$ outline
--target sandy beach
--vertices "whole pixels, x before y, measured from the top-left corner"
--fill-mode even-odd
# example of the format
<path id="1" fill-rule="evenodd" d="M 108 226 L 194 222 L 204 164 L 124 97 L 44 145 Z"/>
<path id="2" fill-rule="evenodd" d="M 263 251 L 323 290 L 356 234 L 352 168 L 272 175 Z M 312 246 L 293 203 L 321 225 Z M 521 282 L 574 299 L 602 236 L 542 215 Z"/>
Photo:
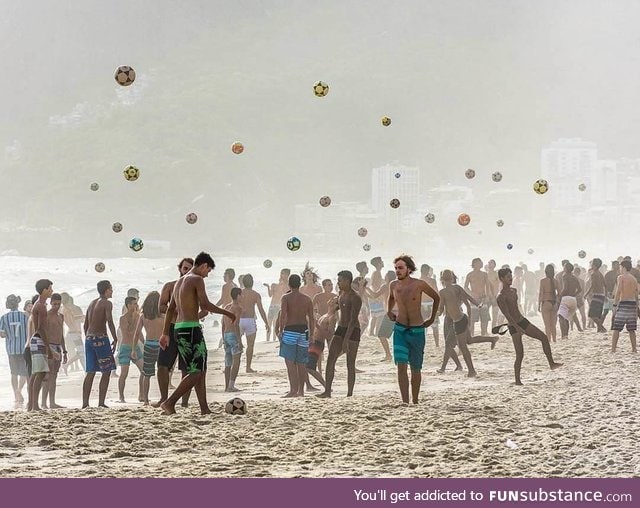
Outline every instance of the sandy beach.
<path id="1" fill-rule="evenodd" d="M 514 386 L 512 366 L 514 355 L 510 339 L 502 337 L 493 352 L 487 343 L 471 346 L 479 378 L 470 380 L 461 372 L 435 373 L 442 355 L 429 336 L 420 405 L 400 407 L 393 364 L 380 362 L 382 355 L 377 339 L 363 339 L 357 366 L 366 372 L 358 375 L 354 398 L 347 400 L 344 358 L 339 361 L 332 400 L 319 400 L 311 394 L 302 399 L 280 399 L 287 388 L 286 373 L 273 343 L 259 342 L 254 366 L 260 372 L 239 377 L 240 396 L 249 403 L 247 416 L 225 415 L 223 405 L 230 397 L 222 391 L 222 351 L 211 351 L 207 384 L 212 415 L 202 417 L 195 405 L 171 417 L 137 403 L 117 404 L 117 383 L 112 380 L 107 398 L 108 410 L 79 410 L 82 373 L 60 374 L 59 402 L 70 408 L 29 414 L 23 411 L 0 412 L 0 477 L 627 477 L 640 474 L 638 378 L 640 367 L 639 356 L 631 354 L 627 334 L 623 335 L 616 355 L 609 352 L 610 335 L 573 331 L 568 340 L 553 345 L 554 357 L 566 365 L 555 372 L 548 369 L 538 341 L 526 338 L 522 388 Z M 137 372 L 128 379 L 127 399 L 136 400 Z M 3 407 L 10 398 L 6 381 L 2 385 Z M 158 397 L 154 379 L 151 394 Z"/>

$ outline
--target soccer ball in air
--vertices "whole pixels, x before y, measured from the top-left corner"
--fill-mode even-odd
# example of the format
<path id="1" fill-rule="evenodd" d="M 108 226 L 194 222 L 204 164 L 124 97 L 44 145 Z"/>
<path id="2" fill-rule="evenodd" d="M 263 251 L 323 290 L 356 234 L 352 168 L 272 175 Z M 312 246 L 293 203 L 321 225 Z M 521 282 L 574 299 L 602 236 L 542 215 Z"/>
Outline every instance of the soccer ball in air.
<path id="1" fill-rule="evenodd" d="M 527 252 L 529 253 L 527 254 L 531 254 L 530 255 L 534 253 L 534 249 L 530 248 L 529 248 Z"/>
<path id="2" fill-rule="evenodd" d="M 582 183 L 578 187 L 579 191 L 584 192 L 586 189 L 586 185 Z"/>
<path id="3" fill-rule="evenodd" d="M 360 227 L 357 232 L 358 236 L 362 237 L 366 237 L 368 233 L 368 230 L 364 227 Z"/>
<path id="4" fill-rule="evenodd" d="M 465 172 L 465 177 L 468 179 L 473 179 L 475 176 L 476 175 L 475 170 L 471 169 L 467 169 Z"/>
<path id="5" fill-rule="evenodd" d="M 90 189 L 93 191 L 97 191 L 99 188 L 99 184 L 94 182 L 90 184 Z"/>
<path id="6" fill-rule="evenodd" d="M 435 220 L 435 215 L 432 213 L 427 213 L 424 218 L 426 223 L 432 224 Z"/>
<path id="7" fill-rule="evenodd" d="M 314 93 L 317 97 L 323 97 L 327 95 L 329 91 L 329 85 L 322 81 L 318 81 L 313 85 L 313 89 Z"/>
<path id="8" fill-rule="evenodd" d="M 330 206 L 331 202 L 331 198 L 328 196 L 322 196 L 319 201 L 319 203 L 322 207 L 326 207 Z"/>
<path id="9" fill-rule="evenodd" d="M 112 226 L 112 230 L 116 233 L 118 233 L 122 231 L 123 230 L 123 226 L 122 224 L 118 222 L 114 222 Z"/>
<path id="10" fill-rule="evenodd" d="M 401 177 L 401 173 L 397 172 L 394 175 L 395 178 L 398 179 Z"/>
<path id="11" fill-rule="evenodd" d="M 263 262 L 263 266 L 266 268 L 271 268 L 272 266 L 272 261 L 268 259 L 267 259 Z"/>
<path id="12" fill-rule="evenodd" d="M 504 225 L 504 221 L 501 219 L 500 219 L 496 221 L 496 225 L 499 227 L 503 227 Z"/>
<path id="13" fill-rule="evenodd" d="M 541 195 L 546 193 L 549 189 L 549 186 L 547 181 L 543 179 L 539 179 L 535 181 L 533 185 L 533 189 L 536 193 Z"/>
<path id="14" fill-rule="evenodd" d="M 134 251 L 137 252 L 141 251 L 144 245 L 142 240 L 141 239 L 136 237 L 137 238 L 132 238 L 129 242 L 129 248 Z"/>
<path id="15" fill-rule="evenodd" d="M 99 262 L 95 264 L 95 271 L 99 273 L 103 272 L 105 270 L 105 266 L 104 263 L 100 262 Z"/>
<path id="16" fill-rule="evenodd" d="M 225 412 L 232 415 L 245 415 L 247 411 L 247 406 L 245 402 L 240 397 L 235 397 L 227 402 L 225 405 Z"/>
<path id="17" fill-rule="evenodd" d="M 188 213 L 185 218 L 186 222 L 189 224 L 194 224 L 197 222 L 198 218 L 197 214 L 193 213 Z"/>
<path id="18" fill-rule="evenodd" d="M 119 66 L 115 72 L 114 77 L 117 83 L 122 86 L 128 86 L 132 84 L 135 80 L 136 74 L 133 68 L 128 66 Z"/>
<path id="19" fill-rule="evenodd" d="M 400 205 L 400 203 L 399 199 L 395 198 L 391 200 L 390 203 L 391 208 L 398 209 Z"/>
<path id="20" fill-rule="evenodd" d="M 239 154 L 243 153 L 244 149 L 244 148 L 243 144 L 239 142 L 235 142 L 234 144 L 233 142 L 231 149 L 234 154 Z"/>
<path id="21" fill-rule="evenodd" d="M 391 120 L 389 117 L 383 116 L 381 120 L 382 125 L 386 127 L 387 126 L 391 125 Z"/>
<path id="22" fill-rule="evenodd" d="M 363 246 L 363 250 L 368 252 L 369 251 L 371 250 L 371 245 L 369 244 L 364 244 Z"/>
<path id="23" fill-rule="evenodd" d="M 584 250 L 580 250 L 578 254 L 579 258 L 584 259 L 586 256 L 586 252 Z"/>
<path id="24" fill-rule="evenodd" d="M 287 248 L 291 251 L 296 251 L 300 249 L 301 245 L 301 240 L 295 236 L 291 237 L 287 240 Z"/>
<path id="25" fill-rule="evenodd" d="M 458 217 L 457 221 L 460 226 L 466 226 L 470 224 L 471 219 L 469 215 L 465 213 L 461 213 Z"/>
<path id="26" fill-rule="evenodd" d="M 508 250 L 510 250 L 514 247 L 513 246 L 510 242 L 509 244 L 506 245 L 508 246 L 506 246 Z"/>
<path id="27" fill-rule="evenodd" d="M 124 178 L 128 181 L 135 181 L 139 178 L 140 172 L 140 170 L 136 167 L 132 165 L 126 166 L 123 172 Z"/>
<path id="28" fill-rule="evenodd" d="M 499 172 L 494 172 L 492 175 L 492 181 L 496 182 L 500 182 L 502 179 L 502 174 Z"/>

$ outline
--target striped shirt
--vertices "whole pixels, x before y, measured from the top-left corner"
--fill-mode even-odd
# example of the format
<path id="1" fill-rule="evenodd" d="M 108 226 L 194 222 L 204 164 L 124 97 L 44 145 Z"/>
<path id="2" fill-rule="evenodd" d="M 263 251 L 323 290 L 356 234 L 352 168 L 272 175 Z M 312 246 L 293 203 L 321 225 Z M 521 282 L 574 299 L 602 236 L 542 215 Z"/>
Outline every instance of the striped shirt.
<path id="1" fill-rule="evenodd" d="M 27 316 L 24 312 L 16 310 L 15 311 L 11 311 L 0 317 L 0 328 L 6 335 L 6 349 L 8 355 L 17 355 L 22 354 L 27 340 L 28 325 Z"/>

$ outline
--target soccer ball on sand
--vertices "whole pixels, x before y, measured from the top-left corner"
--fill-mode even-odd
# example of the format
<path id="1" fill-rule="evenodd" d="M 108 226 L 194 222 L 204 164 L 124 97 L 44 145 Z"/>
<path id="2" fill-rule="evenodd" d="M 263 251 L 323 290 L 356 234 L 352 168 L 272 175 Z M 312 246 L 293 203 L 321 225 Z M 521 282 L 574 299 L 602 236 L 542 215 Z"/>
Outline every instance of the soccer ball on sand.
<path id="1" fill-rule="evenodd" d="M 247 406 L 245 402 L 240 397 L 236 397 L 229 400 L 225 405 L 225 412 L 232 415 L 245 415 L 247 411 Z"/>

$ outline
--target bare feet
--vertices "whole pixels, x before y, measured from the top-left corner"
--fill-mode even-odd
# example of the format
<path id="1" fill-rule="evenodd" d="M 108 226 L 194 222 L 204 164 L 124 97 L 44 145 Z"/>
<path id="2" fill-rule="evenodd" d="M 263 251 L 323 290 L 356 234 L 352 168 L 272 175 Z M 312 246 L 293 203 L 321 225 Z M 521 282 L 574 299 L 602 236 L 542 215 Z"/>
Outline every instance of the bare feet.
<path id="1" fill-rule="evenodd" d="M 83 405 L 81 409 L 85 409 L 90 408 L 89 404 L 85 404 L 87 405 Z"/>
<path id="2" fill-rule="evenodd" d="M 299 396 L 298 393 L 289 392 L 283 396 L 281 397 L 284 398 L 294 398 Z"/>
<path id="3" fill-rule="evenodd" d="M 518 381 L 515 382 L 515 385 L 518 386 L 523 386 L 523 383 L 522 382 L 518 380 Z"/>
<path id="4" fill-rule="evenodd" d="M 251 368 L 247 368 L 246 371 L 246 373 L 256 373 L 257 371 Z"/>
<path id="5" fill-rule="evenodd" d="M 161 400 L 157 402 L 151 404 L 152 407 L 157 408 L 161 407 L 162 403 L 166 400 Z"/>
<path id="6" fill-rule="evenodd" d="M 321 398 L 331 398 L 331 393 L 326 391 L 316 395 L 316 397 Z"/>
<path id="7" fill-rule="evenodd" d="M 201 415 L 213 414 L 209 407 L 202 408 L 201 406 Z"/>
<path id="8" fill-rule="evenodd" d="M 461 371 L 465 370 L 461 367 L 463 366 L 459 366 L 455 368 L 454 372 L 457 371 Z"/>
<path id="9" fill-rule="evenodd" d="M 363 373 L 366 371 L 356 368 L 355 371 L 357 373 Z"/>
<path id="10" fill-rule="evenodd" d="M 234 388 L 229 388 L 225 389 L 225 392 L 239 392 L 242 390 L 236 387 L 232 387 Z"/>
<path id="11" fill-rule="evenodd" d="M 562 366 L 564 364 L 555 362 L 550 365 L 551 370 L 554 370 Z"/>
<path id="12" fill-rule="evenodd" d="M 66 407 L 59 405 L 55 403 L 53 404 L 51 404 L 50 409 L 62 409 Z"/>
<path id="13" fill-rule="evenodd" d="M 181 407 L 186 408 L 188 408 L 188 402 L 181 402 Z"/>
<path id="14" fill-rule="evenodd" d="M 114 402 L 118 403 L 126 403 L 126 400 L 124 398 L 121 398 L 117 401 Z"/>
<path id="15" fill-rule="evenodd" d="M 493 350 L 495 348 L 497 341 L 498 343 L 499 337 L 494 337 L 492 340 L 491 346 L 491 350 Z"/>
<path id="16" fill-rule="evenodd" d="M 444 374 L 445 372 L 445 370 L 443 369 L 437 369 L 436 372 L 440 374 Z"/>
<path id="17" fill-rule="evenodd" d="M 390 357 L 386 357 L 382 359 L 381 358 L 380 362 L 389 362 L 393 359 Z"/>
<path id="18" fill-rule="evenodd" d="M 174 414 L 176 413 L 175 408 L 174 406 L 170 406 L 167 402 L 168 401 L 165 401 L 159 405 L 162 410 L 164 415 L 169 415 Z"/>
<path id="19" fill-rule="evenodd" d="M 309 385 L 306 388 L 308 392 L 315 392 L 320 390 L 316 387 Z"/>
<path id="20" fill-rule="evenodd" d="M 103 404 L 99 404 L 98 407 L 107 409 L 109 408 L 106 404 L 102 403 Z"/>
<path id="21" fill-rule="evenodd" d="M 467 377 L 472 378 L 473 378 L 477 377 L 477 373 L 474 369 L 473 371 L 469 371 Z"/>

